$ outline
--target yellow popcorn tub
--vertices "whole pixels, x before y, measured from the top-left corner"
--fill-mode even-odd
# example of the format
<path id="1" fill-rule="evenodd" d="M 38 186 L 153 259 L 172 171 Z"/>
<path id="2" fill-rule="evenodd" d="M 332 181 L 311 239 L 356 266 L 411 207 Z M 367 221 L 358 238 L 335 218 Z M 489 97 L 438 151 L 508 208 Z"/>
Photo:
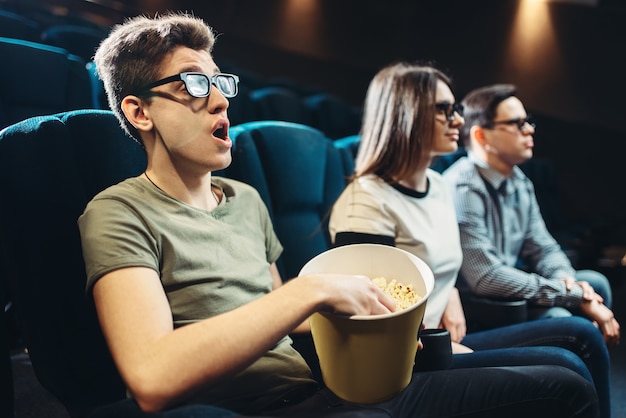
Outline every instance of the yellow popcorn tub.
<path id="1" fill-rule="evenodd" d="M 380 279 L 410 287 L 418 296 L 416 303 L 390 314 L 366 316 L 362 315 L 342 316 L 329 313 L 315 313 L 310 318 L 311 330 L 325 385 L 335 394 L 346 401 L 358 403 L 374 403 L 389 399 L 403 390 L 411 380 L 417 347 L 418 334 L 424 314 L 427 299 L 433 289 L 434 279 L 432 271 L 421 259 L 403 250 L 389 246 L 374 244 L 356 244 L 334 248 L 318 255 L 305 264 L 301 270 L 300 275 L 315 273 L 332 273 L 364 275 L 376 280 Z"/>

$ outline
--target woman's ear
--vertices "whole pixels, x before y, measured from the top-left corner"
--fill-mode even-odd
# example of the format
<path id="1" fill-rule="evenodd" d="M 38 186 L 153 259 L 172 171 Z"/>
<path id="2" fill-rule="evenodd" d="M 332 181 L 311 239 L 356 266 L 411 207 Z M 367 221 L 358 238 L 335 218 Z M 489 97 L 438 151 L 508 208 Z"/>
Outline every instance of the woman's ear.
<path id="1" fill-rule="evenodd" d="M 129 95 L 124 98 L 121 103 L 121 109 L 128 121 L 140 132 L 146 132 L 152 130 L 153 125 L 144 101 L 138 97 L 133 95 Z"/>

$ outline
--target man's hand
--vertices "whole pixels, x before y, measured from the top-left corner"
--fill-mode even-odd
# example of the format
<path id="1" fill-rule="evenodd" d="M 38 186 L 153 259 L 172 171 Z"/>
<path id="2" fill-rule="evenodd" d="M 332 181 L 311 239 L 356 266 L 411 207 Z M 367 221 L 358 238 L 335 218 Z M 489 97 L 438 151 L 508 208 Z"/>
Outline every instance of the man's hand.
<path id="1" fill-rule="evenodd" d="M 321 292 L 322 298 L 320 309 L 338 314 L 349 315 L 370 315 L 385 314 L 396 311 L 396 301 L 390 296 L 386 294 L 367 276 L 339 274 L 310 274 L 304 276 L 300 276 L 299 280 L 307 280 L 317 292 Z"/>
<path id="2" fill-rule="evenodd" d="M 582 287 L 583 293 L 583 300 L 587 302 L 594 300 L 594 299 L 600 303 L 603 303 L 603 299 L 600 295 L 596 293 L 592 286 L 586 281 L 577 281 L 572 277 L 566 277 L 566 278 L 559 279 L 565 283 L 566 291 L 570 291 L 576 286 Z"/>
<path id="3" fill-rule="evenodd" d="M 601 303 L 594 299 L 590 301 L 585 301 L 581 304 L 581 308 L 588 317 L 597 323 L 603 334 L 606 344 L 610 347 L 617 346 L 620 341 L 620 326 L 611 310 Z"/>

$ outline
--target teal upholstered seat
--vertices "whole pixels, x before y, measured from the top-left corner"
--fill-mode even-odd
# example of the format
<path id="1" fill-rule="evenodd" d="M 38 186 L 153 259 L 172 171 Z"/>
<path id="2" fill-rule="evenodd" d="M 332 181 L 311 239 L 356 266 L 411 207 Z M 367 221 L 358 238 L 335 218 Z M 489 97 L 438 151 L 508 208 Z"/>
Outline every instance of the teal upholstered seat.
<path id="1" fill-rule="evenodd" d="M 86 280 L 77 220 L 89 200 L 99 191 L 128 177 L 139 175 L 146 167 L 145 154 L 138 143 L 124 133 L 111 111 L 80 110 L 54 115 L 31 118 L 11 126 L 0 133 L 0 285 L 8 284 L 11 299 L 17 304 L 24 339 L 35 374 L 41 385 L 56 397 L 67 409 L 71 418 L 100 417 L 142 418 L 153 416 L 143 413 L 132 399 L 127 399 L 124 385 L 111 358 L 100 329 L 93 304 L 85 291 Z M 159 413 L 158 417 L 222 417 L 236 415 L 231 412 L 205 405 L 192 405 Z"/>

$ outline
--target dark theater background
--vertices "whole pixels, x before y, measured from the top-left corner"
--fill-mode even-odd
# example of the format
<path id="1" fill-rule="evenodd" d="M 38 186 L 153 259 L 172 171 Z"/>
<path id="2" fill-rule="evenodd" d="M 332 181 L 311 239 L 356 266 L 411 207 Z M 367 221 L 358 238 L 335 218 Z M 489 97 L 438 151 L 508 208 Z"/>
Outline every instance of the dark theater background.
<path id="1" fill-rule="evenodd" d="M 626 90 L 626 62 L 623 58 L 626 38 L 626 2 L 619 0 L 288 0 L 130 0 L 126 1 L 104 0 L 3 0 L 23 11 L 43 7 L 59 15 L 81 16 L 106 27 L 138 13 L 152 14 L 169 10 L 187 10 L 203 18 L 220 33 L 215 52 L 217 63 L 225 67 L 232 65 L 269 80 L 290 81 L 304 87 L 330 92 L 356 106 L 361 104 L 367 84 L 377 69 L 389 62 L 402 59 L 431 61 L 445 69 L 454 77 L 458 98 L 474 87 L 495 82 L 515 83 L 524 102 L 539 122 L 536 138 L 536 156 L 550 160 L 557 166 L 559 201 L 566 223 L 597 220 L 619 226 L 620 239 L 626 239 L 621 226 L 625 217 L 626 195 L 623 191 L 624 170 L 621 163 L 626 152 L 625 94 Z"/>
<path id="2" fill-rule="evenodd" d="M 216 62 L 224 69 L 240 72 L 242 83 L 274 83 L 312 92 L 328 92 L 356 108 L 360 107 L 369 81 L 379 68 L 393 61 L 403 60 L 432 62 L 452 75 L 458 100 L 474 87 L 499 82 L 515 84 L 524 103 L 537 122 L 535 158 L 550 168 L 547 174 L 535 173 L 537 179 L 545 181 L 545 189 L 538 187 L 555 214 L 550 224 L 552 231 L 564 239 L 576 252 L 578 266 L 599 269 L 610 278 L 615 294 L 615 310 L 622 327 L 626 321 L 626 122 L 626 0 L 221 0 L 0 0 L 0 7 L 37 18 L 47 15 L 59 19 L 83 19 L 106 29 L 128 16 L 185 10 L 203 18 L 220 34 L 214 52 Z M 622 346 L 613 367 L 614 418 L 626 418 L 626 362 Z M 17 394 L 19 406 L 29 402 Z"/>

